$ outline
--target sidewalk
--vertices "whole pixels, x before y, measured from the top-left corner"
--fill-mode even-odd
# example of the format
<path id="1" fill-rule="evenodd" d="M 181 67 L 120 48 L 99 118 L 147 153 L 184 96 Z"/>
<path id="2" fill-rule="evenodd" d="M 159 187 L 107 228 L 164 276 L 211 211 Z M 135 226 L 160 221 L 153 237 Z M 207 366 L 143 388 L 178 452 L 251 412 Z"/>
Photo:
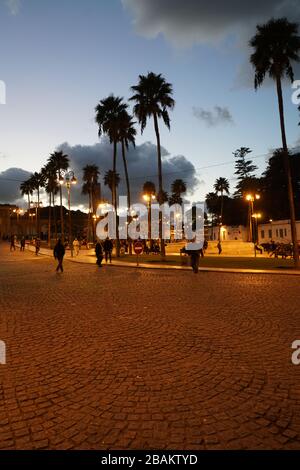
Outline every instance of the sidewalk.
<path id="1" fill-rule="evenodd" d="M 200 262 L 199 272 L 210 272 L 248 274 L 268 274 L 285 275 L 300 276 L 300 272 L 292 269 L 255 269 L 235 268 L 213 267 L 201 267 L 201 260 Z M 103 266 L 116 267 L 122 267 L 139 269 L 140 268 L 145 269 L 162 270 L 160 269 L 168 270 L 187 271 L 191 272 L 191 268 L 188 266 L 174 265 L 170 265 L 162 263 L 139 263 L 138 267 L 137 264 L 132 262 L 120 261 L 113 259 L 112 265 L 103 263 Z M 89 250 L 81 250 L 78 257 L 72 257 L 69 250 L 66 251 L 65 260 L 77 263 L 88 264 L 96 264 L 96 259 L 94 253 L 94 249 Z M 46 248 L 40 248 L 40 254 L 51 257 L 53 257 L 53 250 Z M 26 245 L 27 249 L 32 252 L 35 252 L 35 247 L 31 245 Z"/>

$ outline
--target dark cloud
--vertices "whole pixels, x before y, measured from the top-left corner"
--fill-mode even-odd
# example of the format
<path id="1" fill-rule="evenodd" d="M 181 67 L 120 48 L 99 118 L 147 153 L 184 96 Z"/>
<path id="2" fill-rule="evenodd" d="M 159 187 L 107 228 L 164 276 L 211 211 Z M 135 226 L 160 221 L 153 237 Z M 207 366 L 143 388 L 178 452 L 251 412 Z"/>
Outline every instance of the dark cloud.
<path id="1" fill-rule="evenodd" d="M 259 22 L 273 17 L 284 16 L 294 20 L 300 19 L 300 2 L 295 0 L 254 0 L 250 1 L 230 0 L 213 0 L 209 2 L 202 0 L 122 0 L 123 5 L 131 12 L 136 31 L 140 34 L 151 38 L 162 34 L 170 41 L 177 46 L 187 46 L 198 43 L 215 42 L 224 38 L 228 33 L 241 32 Z"/>
<path id="2" fill-rule="evenodd" d="M 215 106 L 212 110 L 207 110 L 200 107 L 193 107 L 193 115 L 198 119 L 203 122 L 209 127 L 214 127 L 223 124 L 233 124 L 233 119 L 231 114 L 228 108 L 226 107 Z"/>
<path id="3" fill-rule="evenodd" d="M 75 205 L 79 205 L 87 202 L 86 197 L 81 195 L 81 186 L 82 168 L 88 164 L 97 164 L 101 172 L 101 184 L 103 195 L 107 199 L 111 200 L 111 194 L 108 188 L 103 185 L 103 177 L 106 172 L 112 168 L 112 147 L 105 138 L 100 142 L 90 146 L 79 145 L 71 146 L 66 142 L 58 147 L 70 156 L 71 166 L 79 179 L 79 183 L 77 187 L 72 188 L 73 194 L 72 198 Z M 132 202 L 139 202 L 143 185 L 146 180 L 153 181 L 158 187 L 157 174 L 157 147 L 149 141 L 133 148 L 132 146 L 127 153 L 128 168 L 130 179 L 132 198 Z M 165 148 L 162 148 L 163 161 L 164 189 L 170 191 L 171 184 L 175 179 L 182 178 L 187 184 L 190 196 L 201 183 L 197 179 L 195 167 L 186 157 L 181 155 L 175 156 L 171 156 Z M 121 180 L 118 191 L 120 195 L 126 195 L 126 188 L 121 153 L 119 148 L 117 170 L 121 176 Z"/>
<path id="4" fill-rule="evenodd" d="M 15 204 L 24 205 L 24 201 L 20 193 L 20 185 L 22 181 L 24 181 L 30 177 L 31 173 L 25 170 L 18 168 L 10 168 L 0 173 L 0 203 L 8 203 Z"/>

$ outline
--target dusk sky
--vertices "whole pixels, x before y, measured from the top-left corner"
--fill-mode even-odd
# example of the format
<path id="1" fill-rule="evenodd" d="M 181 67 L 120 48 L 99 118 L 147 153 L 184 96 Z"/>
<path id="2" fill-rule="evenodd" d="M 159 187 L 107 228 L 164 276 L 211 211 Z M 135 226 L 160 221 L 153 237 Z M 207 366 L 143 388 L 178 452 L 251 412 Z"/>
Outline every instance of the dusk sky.
<path id="1" fill-rule="evenodd" d="M 251 147 L 257 165 L 263 170 L 269 150 L 280 146 L 281 140 L 275 86 L 267 83 L 256 93 L 253 88 L 253 72 L 248 64 L 250 52 L 247 43 L 255 32 L 255 25 L 272 17 L 287 16 L 289 20 L 300 21 L 300 2 L 292 0 L 254 1 L 246 5 L 240 1 L 164 0 L 0 0 L 0 79 L 6 83 L 6 104 L 0 104 L 0 202 L 14 202 L 16 184 L 9 179 L 19 179 L 22 173 L 12 169 L 18 168 L 30 172 L 39 170 L 51 152 L 62 145 L 69 153 L 72 164 L 78 173 L 85 163 L 91 163 L 95 154 L 101 172 L 111 167 L 110 147 L 105 142 L 98 146 L 97 127 L 94 121 L 94 109 L 98 101 L 111 93 L 130 98 L 130 86 L 137 83 L 138 75 L 151 71 L 162 74 L 173 86 L 176 106 L 171 115 L 171 132 L 161 125 L 161 142 L 165 150 L 165 169 L 167 181 L 180 177 L 186 180 L 194 192 L 193 199 L 203 199 L 217 177 L 224 176 L 230 179 L 232 192 L 236 182 L 232 180 L 235 165 L 231 164 L 202 168 L 233 161 L 233 150 L 242 146 Z M 155 180 L 156 170 L 155 137 L 151 121 L 142 135 L 138 134 L 136 151 L 129 154 L 132 185 L 140 186 L 147 179 Z M 294 147 L 300 142 L 299 112 L 291 100 L 292 88 L 287 82 L 285 88 L 286 123 L 289 146 Z M 295 79 L 300 79 L 300 68 L 295 67 Z M 144 166 L 143 159 L 144 150 L 146 154 Z"/>

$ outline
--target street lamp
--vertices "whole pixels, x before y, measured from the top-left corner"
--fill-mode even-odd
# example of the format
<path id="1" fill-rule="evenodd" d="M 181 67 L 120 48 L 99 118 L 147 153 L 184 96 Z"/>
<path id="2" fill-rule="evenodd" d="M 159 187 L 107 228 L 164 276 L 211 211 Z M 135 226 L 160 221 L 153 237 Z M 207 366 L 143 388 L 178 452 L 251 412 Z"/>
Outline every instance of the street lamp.
<path id="1" fill-rule="evenodd" d="M 146 203 L 147 201 L 148 217 L 148 235 L 149 245 L 150 243 L 149 249 L 151 249 L 151 208 L 152 200 L 153 202 L 156 198 L 155 194 L 152 192 L 146 192 L 143 194 L 143 198 Z"/>
<path id="2" fill-rule="evenodd" d="M 254 212 L 254 201 L 256 201 L 260 200 L 260 195 L 256 193 L 257 194 L 248 193 L 245 198 L 248 202 L 249 204 L 249 241 L 254 241 L 253 238 L 253 233 L 252 216 Z"/>
<path id="3" fill-rule="evenodd" d="M 31 201 L 30 203 L 30 207 L 34 209 L 35 209 L 36 225 L 36 233 L 39 238 L 40 232 L 40 224 L 39 209 L 43 207 L 43 203 L 39 201 Z"/>
<path id="4" fill-rule="evenodd" d="M 73 171 L 70 170 L 63 173 L 59 176 L 58 183 L 62 186 L 66 186 L 68 195 L 68 209 L 69 231 L 69 246 L 71 251 L 71 255 L 73 258 L 73 248 L 72 229 L 71 208 L 71 189 L 72 185 L 76 185 L 77 183 L 77 179 Z"/>

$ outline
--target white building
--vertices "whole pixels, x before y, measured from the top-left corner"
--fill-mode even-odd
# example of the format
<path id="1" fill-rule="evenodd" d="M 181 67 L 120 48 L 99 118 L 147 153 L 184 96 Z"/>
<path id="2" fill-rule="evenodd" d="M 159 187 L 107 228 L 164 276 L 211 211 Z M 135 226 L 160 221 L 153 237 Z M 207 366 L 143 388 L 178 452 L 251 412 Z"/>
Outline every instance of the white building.
<path id="1" fill-rule="evenodd" d="M 267 243 L 272 240 L 277 243 L 291 243 L 291 228 L 289 220 L 280 220 L 276 221 L 271 221 L 267 223 L 258 225 L 258 237 L 259 243 Z M 299 243 L 300 241 L 300 221 L 297 221 L 297 237 Z"/>
<path id="2" fill-rule="evenodd" d="M 222 226 L 221 229 L 221 241 L 244 241 L 244 242 L 248 241 L 248 231 L 246 227 L 241 225 L 237 226 Z M 219 227 L 215 226 L 213 227 L 208 227 L 207 230 L 208 235 L 208 239 L 214 241 L 214 240 L 218 240 L 219 236 Z"/>

